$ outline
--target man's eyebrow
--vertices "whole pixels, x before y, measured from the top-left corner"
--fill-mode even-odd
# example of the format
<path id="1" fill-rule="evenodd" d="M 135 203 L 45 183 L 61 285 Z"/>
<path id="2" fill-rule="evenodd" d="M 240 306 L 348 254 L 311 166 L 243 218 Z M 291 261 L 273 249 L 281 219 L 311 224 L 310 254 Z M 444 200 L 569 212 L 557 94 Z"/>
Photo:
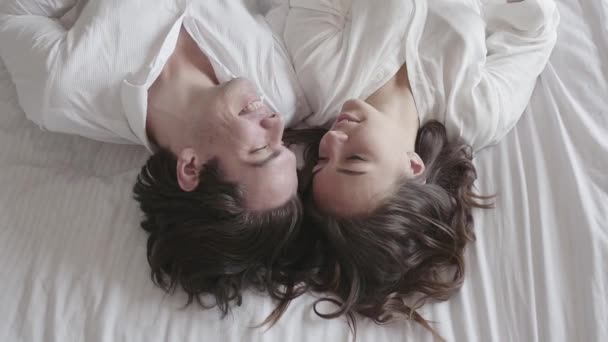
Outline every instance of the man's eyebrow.
<path id="1" fill-rule="evenodd" d="M 277 150 L 271 154 L 266 158 L 260 161 L 252 163 L 247 163 L 248 165 L 256 168 L 260 168 L 263 167 L 273 160 L 280 156 L 281 152 L 281 150 Z"/>

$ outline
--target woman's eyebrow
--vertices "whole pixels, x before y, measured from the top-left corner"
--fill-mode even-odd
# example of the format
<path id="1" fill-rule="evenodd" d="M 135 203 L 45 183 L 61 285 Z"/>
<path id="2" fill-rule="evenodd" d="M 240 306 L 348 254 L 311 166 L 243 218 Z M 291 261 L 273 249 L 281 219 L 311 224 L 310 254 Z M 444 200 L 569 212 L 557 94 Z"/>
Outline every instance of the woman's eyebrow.
<path id="1" fill-rule="evenodd" d="M 346 174 L 352 176 L 359 176 L 363 175 L 367 173 L 366 171 L 355 171 L 347 169 L 339 168 L 337 171 L 341 173 Z"/>
<path id="2" fill-rule="evenodd" d="M 361 176 L 367 173 L 366 171 L 355 171 L 347 169 L 340 168 L 337 170 L 340 174 L 341 173 L 352 176 Z M 313 177 L 314 176 L 324 168 L 320 168 L 311 173 Z"/>

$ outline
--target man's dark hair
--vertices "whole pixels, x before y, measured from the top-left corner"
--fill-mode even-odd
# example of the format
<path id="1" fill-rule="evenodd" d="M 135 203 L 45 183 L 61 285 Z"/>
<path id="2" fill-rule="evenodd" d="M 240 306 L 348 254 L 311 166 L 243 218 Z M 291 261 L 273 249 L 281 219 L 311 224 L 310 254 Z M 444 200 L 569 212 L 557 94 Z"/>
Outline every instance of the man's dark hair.
<path id="1" fill-rule="evenodd" d="M 299 234 L 302 215 L 302 203 L 296 195 L 280 207 L 264 211 L 250 211 L 244 206 L 243 190 L 239 185 L 224 181 L 217 158 L 209 161 L 200 172 L 200 183 L 194 191 L 188 192 L 182 190 L 178 183 L 176 173 L 177 158 L 169 151 L 161 150 L 151 156 L 142 168 L 133 190 L 144 216 L 141 227 L 148 232 L 147 255 L 153 281 L 160 287 L 170 293 L 181 287 L 188 295 L 187 305 L 195 301 L 205 308 L 218 306 L 224 315 L 228 313 L 232 303 L 241 304 L 243 289 L 251 287 L 268 292 L 273 298 L 283 301 L 270 321 L 275 322 L 286 308 L 288 300 L 300 294 L 294 286 L 297 282 L 295 276 L 298 266 L 293 263 L 295 255 L 305 250 L 303 246 L 292 248 Z M 208 293 L 216 298 L 211 305 L 202 299 Z M 282 285 L 287 285 L 289 293 L 284 292 Z"/>

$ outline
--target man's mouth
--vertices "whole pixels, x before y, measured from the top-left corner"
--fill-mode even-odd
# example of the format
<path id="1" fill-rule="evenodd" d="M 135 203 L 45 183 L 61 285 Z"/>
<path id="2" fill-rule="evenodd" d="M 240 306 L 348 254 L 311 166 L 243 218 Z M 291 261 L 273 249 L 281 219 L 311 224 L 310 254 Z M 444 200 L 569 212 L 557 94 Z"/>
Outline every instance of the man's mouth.
<path id="1" fill-rule="evenodd" d="M 239 115 L 243 115 L 253 113 L 261 109 L 266 107 L 262 100 L 261 99 L 257 99 L 250 102 L 243 108 L 239 114 Z"/>

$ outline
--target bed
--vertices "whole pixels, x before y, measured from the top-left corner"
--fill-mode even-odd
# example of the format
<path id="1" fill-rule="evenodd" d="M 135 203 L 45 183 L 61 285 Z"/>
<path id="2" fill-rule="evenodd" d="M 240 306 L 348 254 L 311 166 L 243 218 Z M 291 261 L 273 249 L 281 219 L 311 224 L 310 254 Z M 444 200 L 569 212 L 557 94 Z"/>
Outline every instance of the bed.
<path id="1" fill-rule="evenodd" d="M 480 174 L 476 186 L 481 193 L 497 193 L 495 210 L 475 211 L 477 241 L 466 251 L 467 275 L 461 291 L 447 302 L 427 304 L 421 312 L 447 341 L 608 341 L 608 62 L 608 5 L 605 1 L 557 0 L 562 18 L 557 45 L 548 65 L 539 80 L 529 106 L 514 130 L 497 146 L 481 151 L 474 160 Z M 202 310 L 195 306 L 184 308 L 185 297 L 181 292 L 169 297 L 151 283 L 146 256 L 146 233 L 138 227 L 140 213 L 130 191 L 138 171 L 148 154 L 140 147 L 99 143 L 81 138 L 44 132 L 27 120 L 18 105 L 15 90 L 4 67 L 0 63 L 0 285 L 0 341 L 224 341 L 352 341 L 352 335 L 345 319 L 325 320 L 315 316 L 311 306 L 319 294 L 307 294 L 294 301 L 282 319 L 271 330 L 254 328 L 273 309 L 273 302 L 260 293 L 247 293 L 243 305 L 221 320 L 217 310 Z M 432 336 L 418 325 L 398 323 L 378 326 L 366 320 L 358 320 L 357 341 L 432 341 Z M 249 0 L 252 11 L 264 10 L 263 4 Z"/>

